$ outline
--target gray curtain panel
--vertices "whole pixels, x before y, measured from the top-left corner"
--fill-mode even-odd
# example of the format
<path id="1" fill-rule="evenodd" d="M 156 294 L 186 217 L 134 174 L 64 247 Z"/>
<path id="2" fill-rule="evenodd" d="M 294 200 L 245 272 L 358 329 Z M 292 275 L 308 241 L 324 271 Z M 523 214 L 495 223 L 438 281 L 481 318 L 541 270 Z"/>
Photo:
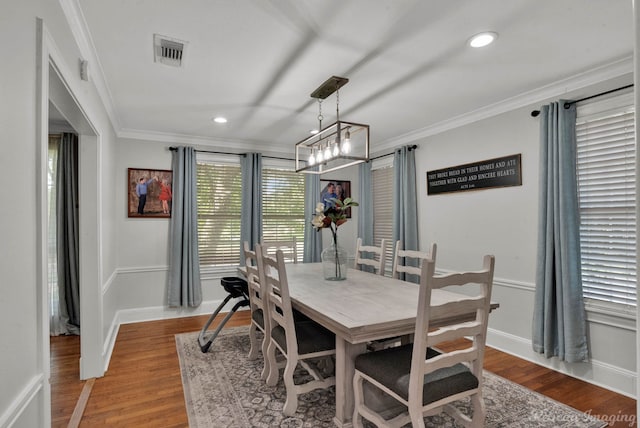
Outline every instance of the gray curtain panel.
<path id="1" fill-rule="evenodd" d="M 254 248 L 255 244 L 260 242 L 262 235 L 262 155 L 259 153 L 247 153 L 240 158 L 242 179 L 242 202 L 240 256 L 241 265 L 244 265 L 244 253 L 242 250 L 242 246 L 245 241 L 249 243 L 250 248 Z"/>
<path id="2" fill-rule="evenodd" d="M 78 224 L 79 220 L 78 207 L 78 136 L 70 133 L 63 133 L 59 147 L 56 184 L 57 192 L 56 206 L 57 210 L 57 260 L 58 282 L 61 328 L 63 334 L 80 334 L 79 262 L 79 237 Z"/>
<path id="3" fill-rule="evenodd" d="M 168 305 L 172 307 L 198 307 L 202 301 L 202 293 L 198 247 L 197 218 L 196 152 L 192 147 L 178 147 L 173 154 L 173 193 L 172 216 L 170 220 L 170 262 L 168 292 Z"/>
<path id="4" fill-rule="evenodd" d="M 536 283 L 533 323 L 533 349 L 549 358 L 555 356 L 568 362 L 579 362 L 588 360 L 585 313 L 582 292 L 579 229 L 580 224 L 577 191 L 576 164 L 576 137 L 575 133 L 576 111 L 575 104 L 571 104 L 570 108 L 564 108 L 564 100 L 541 107 L 540 122 L 539 214 Z"/>
<path id="5" fill-rule="evenodd" d="M 305 218 L 303 263 L 312 263 L 321 261 L 322 243 L 322 233 L 314 228 L 311 223 L 311 219 L 315 213 L 315 209 L 318 202 L 320 202 L 320 194 L 321 190 L 320 181 L 320 176 L 315 174 L 305 174 L 305 212 L 309 218 Z"/>
<path id="6" fill-rule="evenodd" d="M 372 162 L 367 162 L 359 164 L 359 191 L 358 224 L 358 237 L 362 238 L 363 245 L 373 245 L 373 209 L 372 186 Z"/>
<path id="7" fill-rule="evenodd" d="M 419 250 L 416 181 L 415 156 L 415 149 L 406 146 L 396 150 L 395 149 L 393 165 L 394 183 L 393 222 L 393 246 L 398 239 L 403 242 L 404 249 L 411 250 Z M 417 277 L 410 275 L 407 279 L 417 283 Z M 415 260 L 409 260 L 408 264 L 415 263 Z"/>

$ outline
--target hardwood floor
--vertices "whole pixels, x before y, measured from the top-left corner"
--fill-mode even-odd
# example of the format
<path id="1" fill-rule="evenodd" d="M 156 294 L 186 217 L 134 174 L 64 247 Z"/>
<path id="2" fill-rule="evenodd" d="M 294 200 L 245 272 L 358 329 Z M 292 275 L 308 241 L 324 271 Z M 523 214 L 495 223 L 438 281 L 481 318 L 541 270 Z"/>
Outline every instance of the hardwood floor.
<path id="1" fill-rule="evenodd" d="M 188 427 L 174 334 L 199 331 L 209 316 L 194 317 L 121 325 L 109 367 L 105 376 L 96 380 L 79 427 L 117 426 Z M 635 426 L 636 401 L 632 399 L 523 360 L 493 349 L 487 349 L 485 360 L 485 369 L 573 407 L 612 422 L 609 426 L 620 427 Z M 66 427 L 85 382 L 79 381 L 78 363 L 80 344 L 78 337 L 56 337 L 51 340 L 52 427 Z M 231 318 L 227 326 L 249 325 L 249 311 L 240 311 Z"/>

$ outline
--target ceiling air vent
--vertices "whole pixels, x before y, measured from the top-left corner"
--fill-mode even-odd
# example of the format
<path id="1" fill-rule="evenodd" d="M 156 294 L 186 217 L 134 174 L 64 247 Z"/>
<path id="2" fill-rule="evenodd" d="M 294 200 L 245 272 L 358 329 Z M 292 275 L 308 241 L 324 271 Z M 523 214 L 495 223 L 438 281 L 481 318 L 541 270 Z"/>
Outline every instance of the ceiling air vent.
<path id="1" fill-rule="evenodd" d="M 183 63 L 184 52 L 187 42 L 155 34 L 154 35 L 154 61 L 160 63 L 176 67 L 181 67 Z"/>

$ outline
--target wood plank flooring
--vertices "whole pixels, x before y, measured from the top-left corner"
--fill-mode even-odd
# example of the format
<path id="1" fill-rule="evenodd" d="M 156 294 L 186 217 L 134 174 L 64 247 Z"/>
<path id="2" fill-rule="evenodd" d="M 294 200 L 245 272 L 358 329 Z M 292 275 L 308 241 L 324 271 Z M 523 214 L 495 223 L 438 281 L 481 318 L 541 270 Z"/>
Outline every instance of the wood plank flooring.
<path id="1" fill-rule="evenodd" d="M 96 380 L 79 427 L 117 426 L 126 427 L 188 427 L 174 334 L 199 331 L 209 316 L 194 317 L 121 325 L 109 367 L 105 376 Z M 490 371 L 580 410 L 613 422 L 610 427 L 629 427 L 631 418 L 635 423 L 636 405 L 635 400 L 545 368 L 493 349 L 486 349 L 485 368 Z M 79 337 L 52 337 L 51 347 L 52 427 L 67 427 L 84 384 L 79 378 L 78 362 L 80 349 Z M 249 311 L 239 311 L 226 323 L 229 327 L 249 324 Z"/>

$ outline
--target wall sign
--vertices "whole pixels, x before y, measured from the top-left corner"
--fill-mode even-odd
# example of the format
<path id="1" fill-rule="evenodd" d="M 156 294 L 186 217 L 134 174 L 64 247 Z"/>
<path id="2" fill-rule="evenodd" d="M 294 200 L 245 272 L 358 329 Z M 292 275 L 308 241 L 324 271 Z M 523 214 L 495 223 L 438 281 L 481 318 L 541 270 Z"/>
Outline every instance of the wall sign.
<path id="1" fill-rule="evenodd" d="M 521 166 L 521 154 L 517 154 L 446 168 L 427 172 L 427 195 L 499 187 L 515 186 L 522 185 Z"/>

